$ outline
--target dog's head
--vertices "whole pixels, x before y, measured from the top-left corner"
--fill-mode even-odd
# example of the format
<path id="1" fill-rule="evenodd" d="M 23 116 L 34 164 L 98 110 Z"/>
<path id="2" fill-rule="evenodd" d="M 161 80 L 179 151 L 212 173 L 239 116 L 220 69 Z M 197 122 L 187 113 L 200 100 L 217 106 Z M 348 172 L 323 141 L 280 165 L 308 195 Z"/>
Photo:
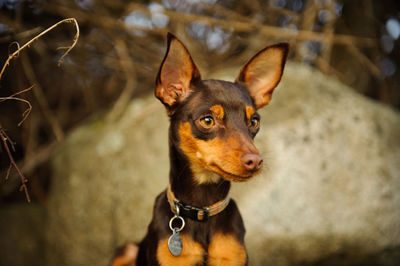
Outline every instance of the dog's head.
<path id="1" fill-rule="evenodd" d="M 281 78 L 288 53 L 289 46 L 286 42 L 266 47 L 259 52 L 242 67 L 234 83 L 220 80 L 202 80 L 198 69 L 186 47 L 172 34 L 168 34 L 168 48 L 157 77 L 155 95 L 166 107 L 168 114 L 171 118 L 171 139 L 177 147 L 187 158 L 195 179 L 199 183 L 217 182 L 220 177 L 230 181 L 244 182 L 261 171 L 263 161 L 257 149 L 252 141 L 259 130 L 260 122 L 260 117 L 256 110 L 269 103 L 274 89 L 278 84 Z"/>

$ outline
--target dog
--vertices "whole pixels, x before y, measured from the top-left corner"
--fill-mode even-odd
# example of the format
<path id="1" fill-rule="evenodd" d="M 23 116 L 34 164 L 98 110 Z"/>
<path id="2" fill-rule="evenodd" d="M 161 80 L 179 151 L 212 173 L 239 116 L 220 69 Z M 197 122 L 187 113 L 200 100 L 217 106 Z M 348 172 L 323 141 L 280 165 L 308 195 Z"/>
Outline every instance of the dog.
<path id="1" fill-rule="evenodd" d="M 269 103 L 274 89 L 281 80 L 289 49 L 289 43 L 279 43 L 262 49 L 241 68 L 234 83 L 220 80 L 202 80 L 199 70 L 184 44 L 169 32 L 167 36 L 168 41 L 166 54 L 161 64 L 156 80 L 155 95 L 165 107 L 170 120 L 169 137 L 169 152 L 170 162 L 169 185 L 155 200 L 152 220 L 148 228 L 147 234 L 138 246 L 130 244 L 118 250 L 111 265 L 248 265 L 248 256 L 244 243 L 245 229 L 241 215 L 234 200 L 229 198 L 230 182 L 245 182 L 262 171 L 263 160 L 253 141 L 260 127 L 260 116 L 256 111 Z"/>

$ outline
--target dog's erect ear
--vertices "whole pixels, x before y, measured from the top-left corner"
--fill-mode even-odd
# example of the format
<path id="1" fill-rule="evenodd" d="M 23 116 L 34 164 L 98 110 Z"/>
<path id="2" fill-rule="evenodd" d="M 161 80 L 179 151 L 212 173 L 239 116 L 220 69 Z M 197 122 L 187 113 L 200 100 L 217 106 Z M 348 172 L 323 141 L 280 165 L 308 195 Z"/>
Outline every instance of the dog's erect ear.
<path id="1" fill-rule="evenodd" d="M 259 52 L 246 64 L 242 68 L 235 82 L 243 83 L 246 85 L 255 104 L 257 109 L 269 103 L 274 89 L 278 84 L 282 76 L 289 49 L 289 43 L 279 43 L 265 48 Z"/>
<path id="2" fill-rule="evenodd" d="M 185 46 L 175 36 L 170 33 L 167 34 L 168 42 L 167 51 L 160 67 L 156 82 L 155 96 L 166 106 L 169 113 L 173 113 L 174 105 L 180 103 L 191 93 L 190 88 L 191 82 L 197 79 L 200 79 L 200 73 L 192 58 Z"/>

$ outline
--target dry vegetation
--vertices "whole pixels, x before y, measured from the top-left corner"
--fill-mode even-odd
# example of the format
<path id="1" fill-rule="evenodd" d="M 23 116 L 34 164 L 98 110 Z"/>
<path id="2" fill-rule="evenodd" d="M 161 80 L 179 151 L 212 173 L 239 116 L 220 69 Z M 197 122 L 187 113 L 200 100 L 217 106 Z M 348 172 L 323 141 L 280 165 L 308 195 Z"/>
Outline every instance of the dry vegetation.
<path id="1" fill-rule="evenodd" d="M 14 42 L 17 48 L 14 52 L 10 53 L 0 72 L 0 81 L 6 68 L 10 63 L 10 61 L 17 57 L 23 50 L 31 45 L 40 38 L 49 32 L 63 23 L 71 22 L 75 24 L 76 32 L 72 45 L 65 47 L 60 47 L 60 49 L 66 49 L 66 51 L 61 57 L 58 62 L 59 67 L 62 63 L 64 58 L 75 46 L 78 40 L 79 36 L 79 27 L 77 21 L 73 18 L 69 18 L 61 21 L 55 24 L 42 32 L 23 45 L 21 47 L 18 42 Z M 0 124 L 0 138 L 3 143 L 3 146 L 7 154 L 10 161 L 10 165 L 7 171 L 5 179 L 7 181 L 10 175 L 11 168 L 14 168 L 21 180 L 20 191 L 24 191 L 27 202 L 31 201 L 29 193 L 26 184 L 28 180 L 23 174 L 20 169 L 16 163 L 12 154 L 10 150 L 9 146 L 11 146 L 12 150 L 15 151 L 14 144 Z M 31 90 L 33 86 L 30 87 L 7 97 L 0 97 L 0 102 L 10 100 L 19 101 L 27 104 L 28 108 L 24 111 L 22 115 L 22 120 L 18 124 L 20 127 L 32 110 L 32 106 L 29 101 L 22 98 L 16 97 L 21 94 Z M 42 106 L 48 103 L 41 101 Z M 55 123 L 56 119 L 52 120 L 52 122 Z"/>
<path id="2" fill-rule="evenodd" d="M 3 100 L 17 99 L 23 102 L 5 101 L 0 102 L 0 137 L 3 141 L 0 150 L 0 201 L 8 202 L 22 199 L 23 195 L 16 192 L 21 184 L 26 188 L 26 179 L 23 174 L 29 176 L 29 186 L 34 200 L 45 203 L 48 185 L 51 181 L 48 165 L 48 161 L 55 149 L 65 138 L 71 130 L 88 117 L 105 113 L 109 121 L 117 119 L 131 99 L 152 91 L 155 76 L 165 48 L 165 35 L 169 31 L 180 37 L 187 45 L 203 69 L 213 69 L 242 63 L 253 53 L 267 44 L 288 40 L 292 47 L 290 59 L 310 64 L 350 85 L 363 94 L 395 106 L 400 104 L 399 92 L 395 91 L 396 77 L 386 75 L 380 66 L 383 57 L 399 58 L 398 54 L 389 54 L 382 49 L 380 39 L 384 33 L 383 27 L 387 16 L 384 10 L 392 8 L 394 15 L 398 6 L 394 0 L 379 4 L 373 0 L 361 1 L 307 0 L 196 1 L 168 0 L 151 2 L 147 1 L 76 0 L 72 1 L 21 1 L 19 6 L 0 1 L 0 62 L 4 66 L 0 75 L 0 95 Z M 59 48 L 65 46 L 69 50 L 79 28 L 65 26 L 60 27 L 42 37 L 43 29 L 71 16 L 80 24 L 80 38 L 74 49 L 66 56 Z M 10 160 L 12 153 L 22 171 L 10 171 Z M 21 126 L 17 127 L 22 115 L 26 118 L 26 104 L 31 111 L 29 116 Z M 57 68 L 57 61 L 61 58 L 65 62 Z M 15 148 L 14 154 L 9 150 L 9 146 Z M 13 42 L 26 45 L 20 47 Z M 7 135 L 15 139 L 14 144 Z"/>

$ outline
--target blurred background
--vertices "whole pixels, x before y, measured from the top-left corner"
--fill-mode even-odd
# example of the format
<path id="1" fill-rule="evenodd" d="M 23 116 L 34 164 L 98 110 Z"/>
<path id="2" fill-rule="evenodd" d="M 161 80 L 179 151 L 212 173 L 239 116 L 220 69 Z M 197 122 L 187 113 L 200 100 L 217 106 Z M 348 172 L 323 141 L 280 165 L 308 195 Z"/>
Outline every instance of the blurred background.
<path id="1" fill-rule="evenodd" d="M 47 1 L 43 0 L 0 0 L 0 64 L 2 68 L 9 55 L 17 49 L 16 42 L 22 45 L 50 26 L 65 18 L 75 18 L 79 24 L 80 30 L 78 44 L 65 58 L 63 64 L 58 68 L 57 62 L 65 51 L 57 48 L 71 45 L 76 31 L 72 23 L 63 24 L 36 41 L 10 62 L 0 81 L 0 129 L 8 139 L 13 158 L 26 177 L 28 190 L 33 203 L 46 213 L 53 179 L 50 162 L 60 147 L 76 128 L 98 117 L 107 117 L 108 121 L 119 120 L 132 99 L 139 99 L 153 93 L 155 76 L 165 51 L 167 32 L 172 32 L 184 42 L 206 77 L 217 71 L 243 64 L 257 51 L 269 44 L 284 41 L 291 43 L 290 61 L 304 64 L 350 87 L 355 92 L 398 111 L 400 107 L 400 39 L 400 2 L 396 0 L 373 1 L 329 0 L 187 0 L 136 1 L 104 0 Z M 26 195 L 21 190 L 21 180 L 15 169 L 10 166 L 10 159 L 3 141 L 0 145 L 0 208 L 6 210 L 27 202 Z M 26 103 L 3 99 L 31 87 L 32 89 L 17 96 L 28 101 L 34 107 L 22 125 L 18 126 L 27 107 Z M 5 227 L 13 215 L 3 217 L 1 226 Z M 24 227 L 21 231 L 26 233 L 30 228 Z"/>

